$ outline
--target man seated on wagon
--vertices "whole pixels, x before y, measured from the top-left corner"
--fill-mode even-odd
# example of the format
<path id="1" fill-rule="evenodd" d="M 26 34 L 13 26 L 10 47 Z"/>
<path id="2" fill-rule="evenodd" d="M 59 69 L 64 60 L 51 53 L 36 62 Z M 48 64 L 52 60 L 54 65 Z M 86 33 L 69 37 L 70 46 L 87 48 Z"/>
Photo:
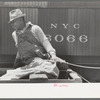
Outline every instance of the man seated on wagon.
<path id="1" fill-rule="evenodd" d="M 49 79 L 51 79 L 58 78 L 59 74 L 59 68 L 57 66 L 57 62 L 64 63 L 65 63 L 65 61 L 61 59 L 56 56 L 56 51 L 52 46 L 48 39 L 41 28 L 37 25 L 35 25 L 30 22 L 27 22 L 26 24 L 25 17 L 26 14 L 23 14 L 21 10 L 19 9 L 14 9 L 9 12 L 10 20 L 8 23 L 10 23 L 14 30 L 15 30 L 12 34 L 12 36 L 15 42 L 15 46 L 16 46 L 18 50 L 17 51 L 16 57 L 13 68 L 14 68 L 13 70 L 9 71 L 8 72 L 8 73 L 1 78 L 1 79 L 5 77 L 5 79 L 18 79 L 23 77 L 32 73 L 39 74 L 46 74 Z M 68 70 L 72 71 L 72 70 L 68 68 L 67 64 L 66 63 L 66 68 L 64 69 Z M 11 76 L 8 74 L 12 74 Z"/>

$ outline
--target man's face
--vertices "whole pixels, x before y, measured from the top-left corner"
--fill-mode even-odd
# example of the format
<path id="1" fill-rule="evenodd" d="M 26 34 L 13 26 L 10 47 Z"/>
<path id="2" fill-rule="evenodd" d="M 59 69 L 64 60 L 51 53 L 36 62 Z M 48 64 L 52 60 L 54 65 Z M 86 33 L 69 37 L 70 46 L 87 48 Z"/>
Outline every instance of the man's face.
<path id="1" fill-rule="evenodd" d="M 23 22 L 23 19 L 22 18 L 18 18 L 16 19 L 11 22 L 11 26 L 16 30 L 18 30 L 22 28 L 22 26 L 21 26 Z"/>

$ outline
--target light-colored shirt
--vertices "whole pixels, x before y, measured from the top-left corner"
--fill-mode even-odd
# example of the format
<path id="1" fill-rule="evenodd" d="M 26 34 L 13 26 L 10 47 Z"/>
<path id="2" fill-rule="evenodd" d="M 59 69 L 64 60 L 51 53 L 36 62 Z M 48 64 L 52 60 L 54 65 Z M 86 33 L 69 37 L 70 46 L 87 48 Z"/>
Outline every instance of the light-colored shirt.
<path id="1" fill-rule="evenodd" d="M 37 25 L 35 25 L 31 24 L 31 22 L 29 22 L 26 24 L 26 28 L 29 24 L 33 25 L 32 26 L 31 30 L 33 37 L 34 35 L 37 39 L 43 46 L 46 50 L 46 51 L 52 55 L 53 54 L 55 54 L 56 50 L 54 49 L 46 36 L 41 28 Z M 12 36 L 15 42 L 15 46 L 18 47 L 18 38 L 16 34 L 16 32 L 15 30 L 12 34 Z M 18 56 L 18 51 L 17 53 L 17 58 Z M 24 29 L 21 31 L 24 31 L 25 27 Z"/>

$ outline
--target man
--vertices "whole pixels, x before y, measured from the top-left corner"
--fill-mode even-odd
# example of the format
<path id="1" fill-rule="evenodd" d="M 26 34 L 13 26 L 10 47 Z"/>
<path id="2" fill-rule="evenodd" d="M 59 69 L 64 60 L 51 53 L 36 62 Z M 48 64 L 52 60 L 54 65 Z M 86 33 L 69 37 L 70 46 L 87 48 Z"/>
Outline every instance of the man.
<path id="1" fill-rule="evenodd" d="M 30 22 L 26 23 L 25 20 L 25 13 L 24 15 L 20 9 L 15 9 L 9 12 L 10 20 L 9 22 L 11 25 L 15 30 L 12 34 L 12 36 L 15 42 L 15 45 L 18 49 L 16 57 L 14 64 L 14 66 L 12 67 L 16 68 L 26 66 L 24 65 L 30 65 L 34 59 L 36 60 L 35 61 L 38 63 L 42 61 L 38 61 L 41 59 L 37 59 L 37 60 L 34 58 L 39 58 L 46 59 L 51 58 L 49 59 L 53 61 L 57 60 L 56 53 L 55 49 L 53 48 L 42 30 L 38 25 L 34 25 Z M 55 68 L 57 72 L 54 72 L 58 74 L 56 75 L 59 75 L 59 72 L 56 66 L 55 67 Z M 29 67 L 31 66 L 27 66 Z M 50 74 L 49 75 L 50 77 Z"/>
<path id="2" fill-rule="evenodd" d="M 36 25 L 33 25 L 31 22 L 25 23 L 25 19 L 24 18 L 25 14 L 22 13 L 20 9 L 15 9 L 13 10 L 9 13 L 10 15 L 10 20 L 9 22 L 11 25 L 15 30 L 12 34 L 13 38 L 15 42 L 16 47 L 18 48 L 17 57 L 16 55 L 16 60 L 15 65 L 14 63 L 14 68 L 20 67 L 22 66 L 16 65 L 16 62 L 20 61 L 20 60 L 24 61 L 25 64 L 29 64 L 31 61 L 31 60 L 28 62 L 24 60 L 31 58 L 32 57 L 33 57 L 32 61 L 34 58 L 35 57 L 39 56 L 39 54 L 38 56 L 39 52 L 37 53 L 38 50 L 40 50 L 40 53 L 41 57 L 43 56 L 42 53 L 48 53 L 51 57 L 52 60 L 55 60 L 56 58 L 56 54 L 55 50 L 51 45 L 44 33 L 40 27 Z M 23 41 L 25 42 L 20 44 L 22 45 L 19 45 L 21 41 Z M 29 53 L 27 50 L 25 49 L 29 49 Z M 21 49 L 23 48 L 24 50 Z M 27 31 L 28 29 L 28 33 Z M 18 40 L 19 38 L 19 42 Z M 33 53 L 34 51 L 34 55 Z M 31 45 L 32 44 L 34 45 Z"/>
<path id="3" fill-rule="evenodd" d="M 18 49 L 16 57 L 14 64 L 14 69 L 19 68 L 27 69 L 28 68 L 35 68 L 33 69 L 32 69 L 34 73 L 45 73 L 48 77 L 49 78 L 57 78 L 59 75 L 59 71 L 55 63 L 56 62 L 65 62 L 65 61 L 61 59 L 56 56 L 56 51 L 52 46 L 48 40 L 48 39 L 45 35 L 43 31 L 38 25 L 34 25 L 30 22 L 26 23 L 24 18 L 25 16 L 20 9 L 15 9 L 9 12 L 10 20 L 9 22 L 14 29 L 15 30 L 12 34 L 12 36 L 15 42 L 15 45 L 17 48 Z M 66 67 L 65 69 L 67 69 Z"/>

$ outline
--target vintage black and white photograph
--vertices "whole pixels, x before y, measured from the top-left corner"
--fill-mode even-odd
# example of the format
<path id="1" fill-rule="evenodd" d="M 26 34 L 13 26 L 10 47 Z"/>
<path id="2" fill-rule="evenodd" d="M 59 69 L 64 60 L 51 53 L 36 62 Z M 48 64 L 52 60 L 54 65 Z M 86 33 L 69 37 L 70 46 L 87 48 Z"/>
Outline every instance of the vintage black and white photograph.
<path id="1" fill-rule="evenodd" d="M 61 0 L 63 1 L 57 0 L 13 0 L 9 1 L 5 0 L 0 2 L 0 83 L 57 83 L 100 83 L 100 0 Z"/>

